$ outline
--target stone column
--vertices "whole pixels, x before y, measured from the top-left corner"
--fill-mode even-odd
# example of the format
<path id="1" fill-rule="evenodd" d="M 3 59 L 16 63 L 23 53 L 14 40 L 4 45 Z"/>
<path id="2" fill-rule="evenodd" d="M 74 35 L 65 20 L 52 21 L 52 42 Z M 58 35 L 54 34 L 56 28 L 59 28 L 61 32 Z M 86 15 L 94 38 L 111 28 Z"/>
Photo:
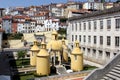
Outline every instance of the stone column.
<path id="1" fill-rule="evenodd" d="M 58 52 L 59 60 L 59 65 L 61 65 L 61 54 L 62 53 Z"/>
<path id="2" fill-rule="evenodd" d="M 96 59 L 99 59 L 99 52 L 96 48 Z"/>
<path id="3" fill-rule="evenodd" d="M 103 51 L 102 60 L 105 60 L 106 56 L 104 55 L 106 55 L 105 51 Z"/>
<path id="4" fill-rule="evenodd" d="M 54 64 L 55 66 L 56 58 L 56 52 L 54 52 Z"/>
<path id="5" fill-rule="evenodd" d="M 111 50 L 110 55 L 110 59 L 114 57 L 114 54 Z"/>

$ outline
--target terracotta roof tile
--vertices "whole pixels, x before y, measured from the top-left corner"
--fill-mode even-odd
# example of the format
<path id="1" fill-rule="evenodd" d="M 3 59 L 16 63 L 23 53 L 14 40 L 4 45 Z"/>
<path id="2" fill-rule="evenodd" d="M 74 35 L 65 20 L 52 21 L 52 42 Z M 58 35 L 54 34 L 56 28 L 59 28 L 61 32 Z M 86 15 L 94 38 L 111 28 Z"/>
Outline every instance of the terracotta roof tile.
<path id="1" fill-rule="evenodd" d="M 1 19 L 12 19 L 12 16 L 6 15 L 8 16 L 5 16 Z"/>

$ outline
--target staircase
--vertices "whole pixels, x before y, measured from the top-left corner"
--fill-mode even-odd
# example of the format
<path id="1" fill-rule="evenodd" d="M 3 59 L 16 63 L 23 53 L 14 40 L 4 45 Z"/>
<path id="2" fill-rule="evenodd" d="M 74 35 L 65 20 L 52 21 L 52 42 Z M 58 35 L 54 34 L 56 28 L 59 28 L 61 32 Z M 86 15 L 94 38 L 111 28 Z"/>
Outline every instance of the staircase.
<path id="1" fill-rule="evenodd" d="M 120 63 L 116 66 L 106 74 L 105 73 L 105 77 L 104 75 L 103 78 L 99 80 L 120 80 Z"/>
<path id="2" fill-rule="evenodd" d="M 120 80 L 120 53 L 119 53 L 112 59 L 111 60 L 111 61 L 106 64 L 103 68 L 100 68 L 95 70 L 90 74 L 86 77 L 85 78 L 84 80 Z"/>
<path id="3" fill-rule="evenodd" d="M 57 69 L 57 73 L 60 75 L 61 74 L 66 74 L 67 73 L 65 67 L 61 66 L 57 66 L 56 69 Z"/>

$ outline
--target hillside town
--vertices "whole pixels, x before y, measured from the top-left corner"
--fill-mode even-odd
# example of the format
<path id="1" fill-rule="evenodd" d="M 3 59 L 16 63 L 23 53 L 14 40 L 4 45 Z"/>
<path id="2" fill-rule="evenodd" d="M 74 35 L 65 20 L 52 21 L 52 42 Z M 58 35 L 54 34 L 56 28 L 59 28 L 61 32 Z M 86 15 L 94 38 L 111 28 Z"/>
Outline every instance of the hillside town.
<path id="1" fill-rule="evenodd" d="M 0 66 L 0 80 L 120 80 L 120 62 L 119 64 L 120 58 L 120 31 L 119 33 L 120 25 L 120 0 L 114 1 L 108 0 L 110 1 L 102 0 L 89 0 L 85 2 L 76 1 L 72 0 L 69 0 L 65 3 L 55 3 L 45 4 L 37 6 L 33 5 L 25 7 L 24 6 L 20 6 L 4 8 L 0 8 Z"/>

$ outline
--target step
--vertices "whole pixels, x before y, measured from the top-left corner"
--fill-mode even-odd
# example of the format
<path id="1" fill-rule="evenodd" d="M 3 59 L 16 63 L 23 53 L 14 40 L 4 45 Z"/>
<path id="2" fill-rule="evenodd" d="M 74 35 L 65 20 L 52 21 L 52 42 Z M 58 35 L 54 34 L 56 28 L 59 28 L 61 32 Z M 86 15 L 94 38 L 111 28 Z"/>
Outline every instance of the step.
<path id="1" fill-rule="evenodd" d="M 115 69 L 113 69 L 110 71 L 120 74 L 120 71 Z"/>
<path id="2" fill-rule="evenodd" d="M 119 78 L 120 80 L 120 74 L 113 72 L 109 72 L 109 74 L 111 74 Z"/>
<path id="3" fill-rule="evenodd" d="M 103 78 L 101 79 L 99 80 L 108 80 Z"/>
<path id="4" fill-rule="evenodd" d="M 112 79 L 106 76 L 104 76 L 103 79 L 106 80 L 112 80 Z"/>
<path id="5" fill-rule="evenodd" d="M 106 76 L 113 80 L 120 80 L 120 78 L 117 77 L 111 74 L 106 74 Z"/>
<path id="6" fill-rule="evenodd" d="M 120 67 L 120 64 L 117 64 L 119 65 L 115 65 L 118 67 Z"/>
<path id="7" fill-rule="evenodd" d="M 116 66 L 117 67 L 112 68 L 118 70 L 120 71 L 120 68 Z"/>

